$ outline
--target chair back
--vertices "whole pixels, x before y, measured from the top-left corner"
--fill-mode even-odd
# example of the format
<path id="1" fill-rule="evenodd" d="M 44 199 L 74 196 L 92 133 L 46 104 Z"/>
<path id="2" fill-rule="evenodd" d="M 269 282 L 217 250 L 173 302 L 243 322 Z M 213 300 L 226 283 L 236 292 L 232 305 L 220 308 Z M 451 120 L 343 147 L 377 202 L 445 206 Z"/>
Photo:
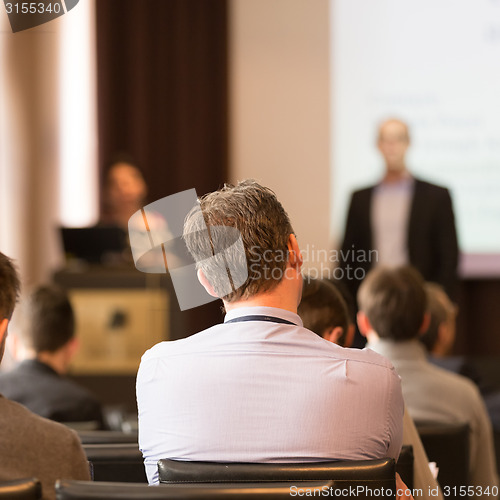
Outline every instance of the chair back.
<path id="1" fill-rule="evenodd" d="M 400 476 L 403 481 L 407 487 L 411 490 L 413 489 L 414 479 L 414 462 L 413 445 L 403 445 L 399 456 L 396 465 L 396 471 Z"/>
<path id="2" fill-rule="evenodd" d="M 438 481 L 441 487 L 449 486 L 450 488 L 457 487 L 456 491 L 459 492 L 461 486 L 469 486 L 469 428 L 468 424 L 449 424 L 429 422 L 415 422 L 419 434 L 425 450 L 430 461 L 436 463 L 439 470 L 438 477 Z M 456 498 L 452 495 L 448 495 L 448 498 Z"/>
<path id="3" fill-rule="evenodd" d="M 164 484 L 225 483 L 248 483 L 257 482 L 261 483 L 288 482 L 298 485 L 304 481 L 332 481 L 334 489 L 341 490 L 347 488 L 355 489 L 357 499 L 373 498 L 375 489 L 383 498 L 395 498 L 395 463 L 394 459 L 385 459 L 362 461 L 338 461 L 299 463 L 251 463 L 178 461 L 163 459 L 158 462 L 160 483 Z M 388 495 L 380 494 L 382 491 Z"/>
<path id="4" fill-rule="evenodd" d="M 82 430 L 77 432 L 82 444 L 124 444 L 122 443 L 134 444 L 138 444 L 138 437 L 137 432 L 129 433 L 118 431 L 96 430 Z"/>
<path id="5" fill-rule="evenodd" d="M 40 481 L 35 478 L 26 478 L 22 479 L 19 479 L 7 481 L 0 481 L 0 500 L 40 500 L 42 497 L 42 490 Z"/>
<path id="6" fill-rule="evenodd" d="M 139 449 L 138 444 L 124 443 L 120 444 L 114 443 L 109 444 L 84 444 L 83 448 L 90 463 L 94 481 L 106 481 L 146 483 L 147 479 L 143 462 L 142 454 Z"/>
<path id="7" fill-rule="evenodd" d="M 332 483 L 327 481 L 317 482 L 308 482 L 303 484 L 294 491 L 295 486 L 290 483 L 266 483 L 258 484 L 250 483 L 228 484 L 193 484 L 163 485 L 156 487 L 136 483 L 96 482 L 64 480 L 56 482 L 56 500 L 218 500 L 222 499 L 227 500 L 290 500 L 292 492 L 296 492 L 296 496 L 316 497 L 329 491 Z"/>

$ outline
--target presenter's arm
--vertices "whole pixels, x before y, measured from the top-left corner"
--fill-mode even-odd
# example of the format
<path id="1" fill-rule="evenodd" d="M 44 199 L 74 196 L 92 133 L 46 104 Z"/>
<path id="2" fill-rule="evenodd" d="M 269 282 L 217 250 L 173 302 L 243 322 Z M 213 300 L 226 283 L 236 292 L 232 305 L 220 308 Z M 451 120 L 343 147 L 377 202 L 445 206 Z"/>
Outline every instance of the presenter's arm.
<path id="1" fill-rule="evenodd" d="M 356 297 L 357 290 L 359 285 L 350 275 L 354 262 L 351 257 L 351 253 L 359 244 L 359 238 L 357 233 L 359 224 L 357 213 L 356 198 L 355 193 L 351 197 L 347 216 L 343 240 L 337 265 L 341 271 L 340 275 L 340 279 L 345 285 L 353 297 Z"/>
<path id="2" fill-rule="evenodd" d="M 351 196 L 350 202 L 348 210 L 345 228 L 343 241 L 341 247 L 342 251 L 340 255 L 339 267 L 345 268 L 349 260 L 344 257 L 349 254 L 345 251 L 353 247 L 351 245 L 356 245 L 357 241 L 356 234 L 356 209 L 355 196 Z"/>
<path id="3" fill-rule="evenodd" d="M 451 197 L 449 192 L 446 188 L 442 193 L 442 197 L 436 215 L 437 229 L 436 233 L 437 241 L 438 262 L 436 267 L 438 271 L 438 281 L 445 289 L 452 300 L 456 300 L 457 276 L 458 259 L 459 253 L 457 235 L 454 212 Z"/>

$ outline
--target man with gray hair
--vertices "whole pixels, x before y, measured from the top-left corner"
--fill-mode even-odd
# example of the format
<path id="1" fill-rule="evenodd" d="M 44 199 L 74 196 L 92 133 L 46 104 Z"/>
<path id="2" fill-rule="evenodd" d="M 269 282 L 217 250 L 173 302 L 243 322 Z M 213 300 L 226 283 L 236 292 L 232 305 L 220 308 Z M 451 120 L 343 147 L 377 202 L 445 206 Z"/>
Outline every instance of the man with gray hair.
<path id="1" fill-rule="evenodd" d="M 196 461 L 263 462 L 306 462 L 343 459 L 357 460 L 399 456 L 402 439 L 403 402 L 399 378 L 388 361 L 373 352 L 346 349 L 325 340 L 303 327 L 297 311 L 302 289 L 302 257 L 288 215 L 272 191 L 253 181 L 245 181 L 204 196 L 185 221 L 184 236 L 187 246 L 197 263 L 199 280 L 211 295 L 221 298 L 227 313 L 224 322 L 185 339 L 157 344 L 143 355 L 137 378 L 137 398 L 139 414 L 139 440 L 150 484 L 158 483 L 157 461 L 162 458 Z M 234 244 L 241 237 L 242 246 Z M 244 284 L 236 286 L 245 275 Z"/>
<path id="2" fill-rule="evenodd" d="M 42 484 L 43 500 L 55 500 L 55 480 L 62 479 L 90 480 L 88 463 L 79 439 L 75 432 L 61 424 L 46 419 L 32 413 L 23 406 L 0 395 L 0 445 L 2 452 L 0 456 L 0 481 L 30 477 L 38 477 Z M 20 289 L 19 279 L 12 261 L 0 252 L 0 362 L 4 352 L 8 325 L 12 316 Z"/>
<path id="3" fill-rule="evenodd" d="M 419 336 L 428 328 L 427 299 L 423 278 L 417 270 L 408 265 L 397 268 L 379 267 L 371 271 L 361 285 L 358 296 L 359 305 L 358 322 L 360 332 L 368 338 L 367 346 L 390 360 L 401 377 L 404 397 L 409 412 L 414 420 L 447 423 L 467 423 L 470 429 L 469 452 L 470 459 L 469 472 L 470 485 L 480 487 L 475 491 L 495 491 L 498 484 L 491 423 L 478 389 L 470 380 L 432 365 L 427 359 L 425 348 L 419 341 Z"/>

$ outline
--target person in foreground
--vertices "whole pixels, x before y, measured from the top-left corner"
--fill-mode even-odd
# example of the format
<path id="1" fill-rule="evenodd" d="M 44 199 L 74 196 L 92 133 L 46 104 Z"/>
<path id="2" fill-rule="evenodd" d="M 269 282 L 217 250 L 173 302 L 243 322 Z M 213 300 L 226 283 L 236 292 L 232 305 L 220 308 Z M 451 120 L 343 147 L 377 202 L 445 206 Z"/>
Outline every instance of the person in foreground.
<path id="1" fill-rule="evenodd" d="M 354 325 L 349 314 L 347 305 L 338 289 L 338 284 L 326 279 L 315 279 L 307 278 L 304 282 L 302 298 L 298 311 L 305 327 L 311 330 L 324 339 L 344 347 L 349 346 L 354 334 Z M 429 461 L 415 425 L 409 413 L 405 411 L 403 422 L 403 445 L 412 445 L 414 459 L 413 468 L 413 490 L 419 492 L 418 497 L 421 500 L 435 499 L 442 500 L 443 496 L 429 466 Z"/>
<path id="2" fill-rule="evenodd" d="M 472 486 L 479 486 L 484 491 L 498 485 L 491 423 L 478 389 L 475 384 L 466 378 L 435 366 L 428 361 L 425 348 L 419 340 L 419 336 L 426 331 L 430 317 L 426 314 L 427 300 L 423 278 L 417 270 L 408 266 L 396 268 L 378 268 L 370 272 L 361 285 L 358 296 L 359 307 L 358 320 L 360 332 L 368 338 L 367 346 L 391 360 L 401 378 L 405 402 L 414 421 L 448 422 L 453 423 L 461 422 L 470 424 L 470 456 L 469 481 Z"/>
<path id="3" fill-rule="evenodd" d="M 42 483 L 43 500 L 55 500 L 55 480 L 60 479 L 90 480 L 90 476 L 88 463 L 77 434 L 63 425 L 46 419 L 32 413 L 23 406 L 0 395 L 0 476 L 0 481 L 31 477 L 37 477 Z M 17 273 L 10 259 L 0 252 L 0 362 L 4 352 L 8 325 L 15 307 L 20 287 Z"/>
<path id="4" fill-rule="evenodd" d="M 348 350 L 326 341 L 303 327 L 297 311 L 302 289 L 301 254 L 288 216 L 272 191 L 252 181 L 244 181 L 235 186 L 229 186 L 201 198 L 198 210 L 194 210 L 185 218 L 184 237 L 188 248 L 197 263 L 199 280 L 211 295 L 222 298 L 226 313 L 224 322 L 185 339 L 157 344 L 143 355 L 137 377 L 137 398 L 139 417 L 139 446 L 143 454 L 149 483 L 158 484 L 157 461 L 162 458 L 197 461 L 262 462 L 306 462 L 330 460 L 358 460 L 399 456 L 402 439 L 403 401 L 399 378 L 388 361 L 372 351 Z M 243 285 L 229 293 L 225 287 L 228 277 L 219 272 L 221 260 L 224 269 L 236 269 L 243 265 L 249 274 Z M 238 229 L 244 246 L 243 254 L 227 240 L 227 226 Z"/>
<path id="5" fill-rule="evenodd" d="M 97 428 L 103 428 L 104 420 L 100 403 L 91 393 L 66 377 L 71 362 L 78 348 L 78 341 L 75 335 L 75 322 L 73 309 L 66 293 L 60 288 L 53 286 L 40 286 L 32 292 L 26 300 L 21 303 L 19 324 L 14 338 L 16 342 L 15 357 L 22 361 L 11 371 L 0 374 L 0 392 L 9 399 L 19 402 L 35 413 L 52 420 L 68 423 L 86 422 L 92 424 Z"/>

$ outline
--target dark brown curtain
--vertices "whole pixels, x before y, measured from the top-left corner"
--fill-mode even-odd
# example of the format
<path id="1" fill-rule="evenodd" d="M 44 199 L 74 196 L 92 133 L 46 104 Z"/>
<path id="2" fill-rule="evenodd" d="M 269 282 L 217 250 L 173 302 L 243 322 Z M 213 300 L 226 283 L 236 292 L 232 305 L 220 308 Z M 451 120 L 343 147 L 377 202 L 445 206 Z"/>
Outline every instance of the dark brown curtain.
<path id="1" fill-rule="evenodd" d="M 131 155 L 145 172 L 149 188 L 149 202 L 194 187 L 199 195 L 218 189 L 227 177 L 227 117 L 228 113 L 227 80 L 227 0 L 98 0 L 96 4 L 99 155 L 101 171 L 115 154 L 125 152 Z M 220 320 L 219 305 L 212 304 L 196 309 L 196 314 L 191 314 L 187 334 Z"/>

